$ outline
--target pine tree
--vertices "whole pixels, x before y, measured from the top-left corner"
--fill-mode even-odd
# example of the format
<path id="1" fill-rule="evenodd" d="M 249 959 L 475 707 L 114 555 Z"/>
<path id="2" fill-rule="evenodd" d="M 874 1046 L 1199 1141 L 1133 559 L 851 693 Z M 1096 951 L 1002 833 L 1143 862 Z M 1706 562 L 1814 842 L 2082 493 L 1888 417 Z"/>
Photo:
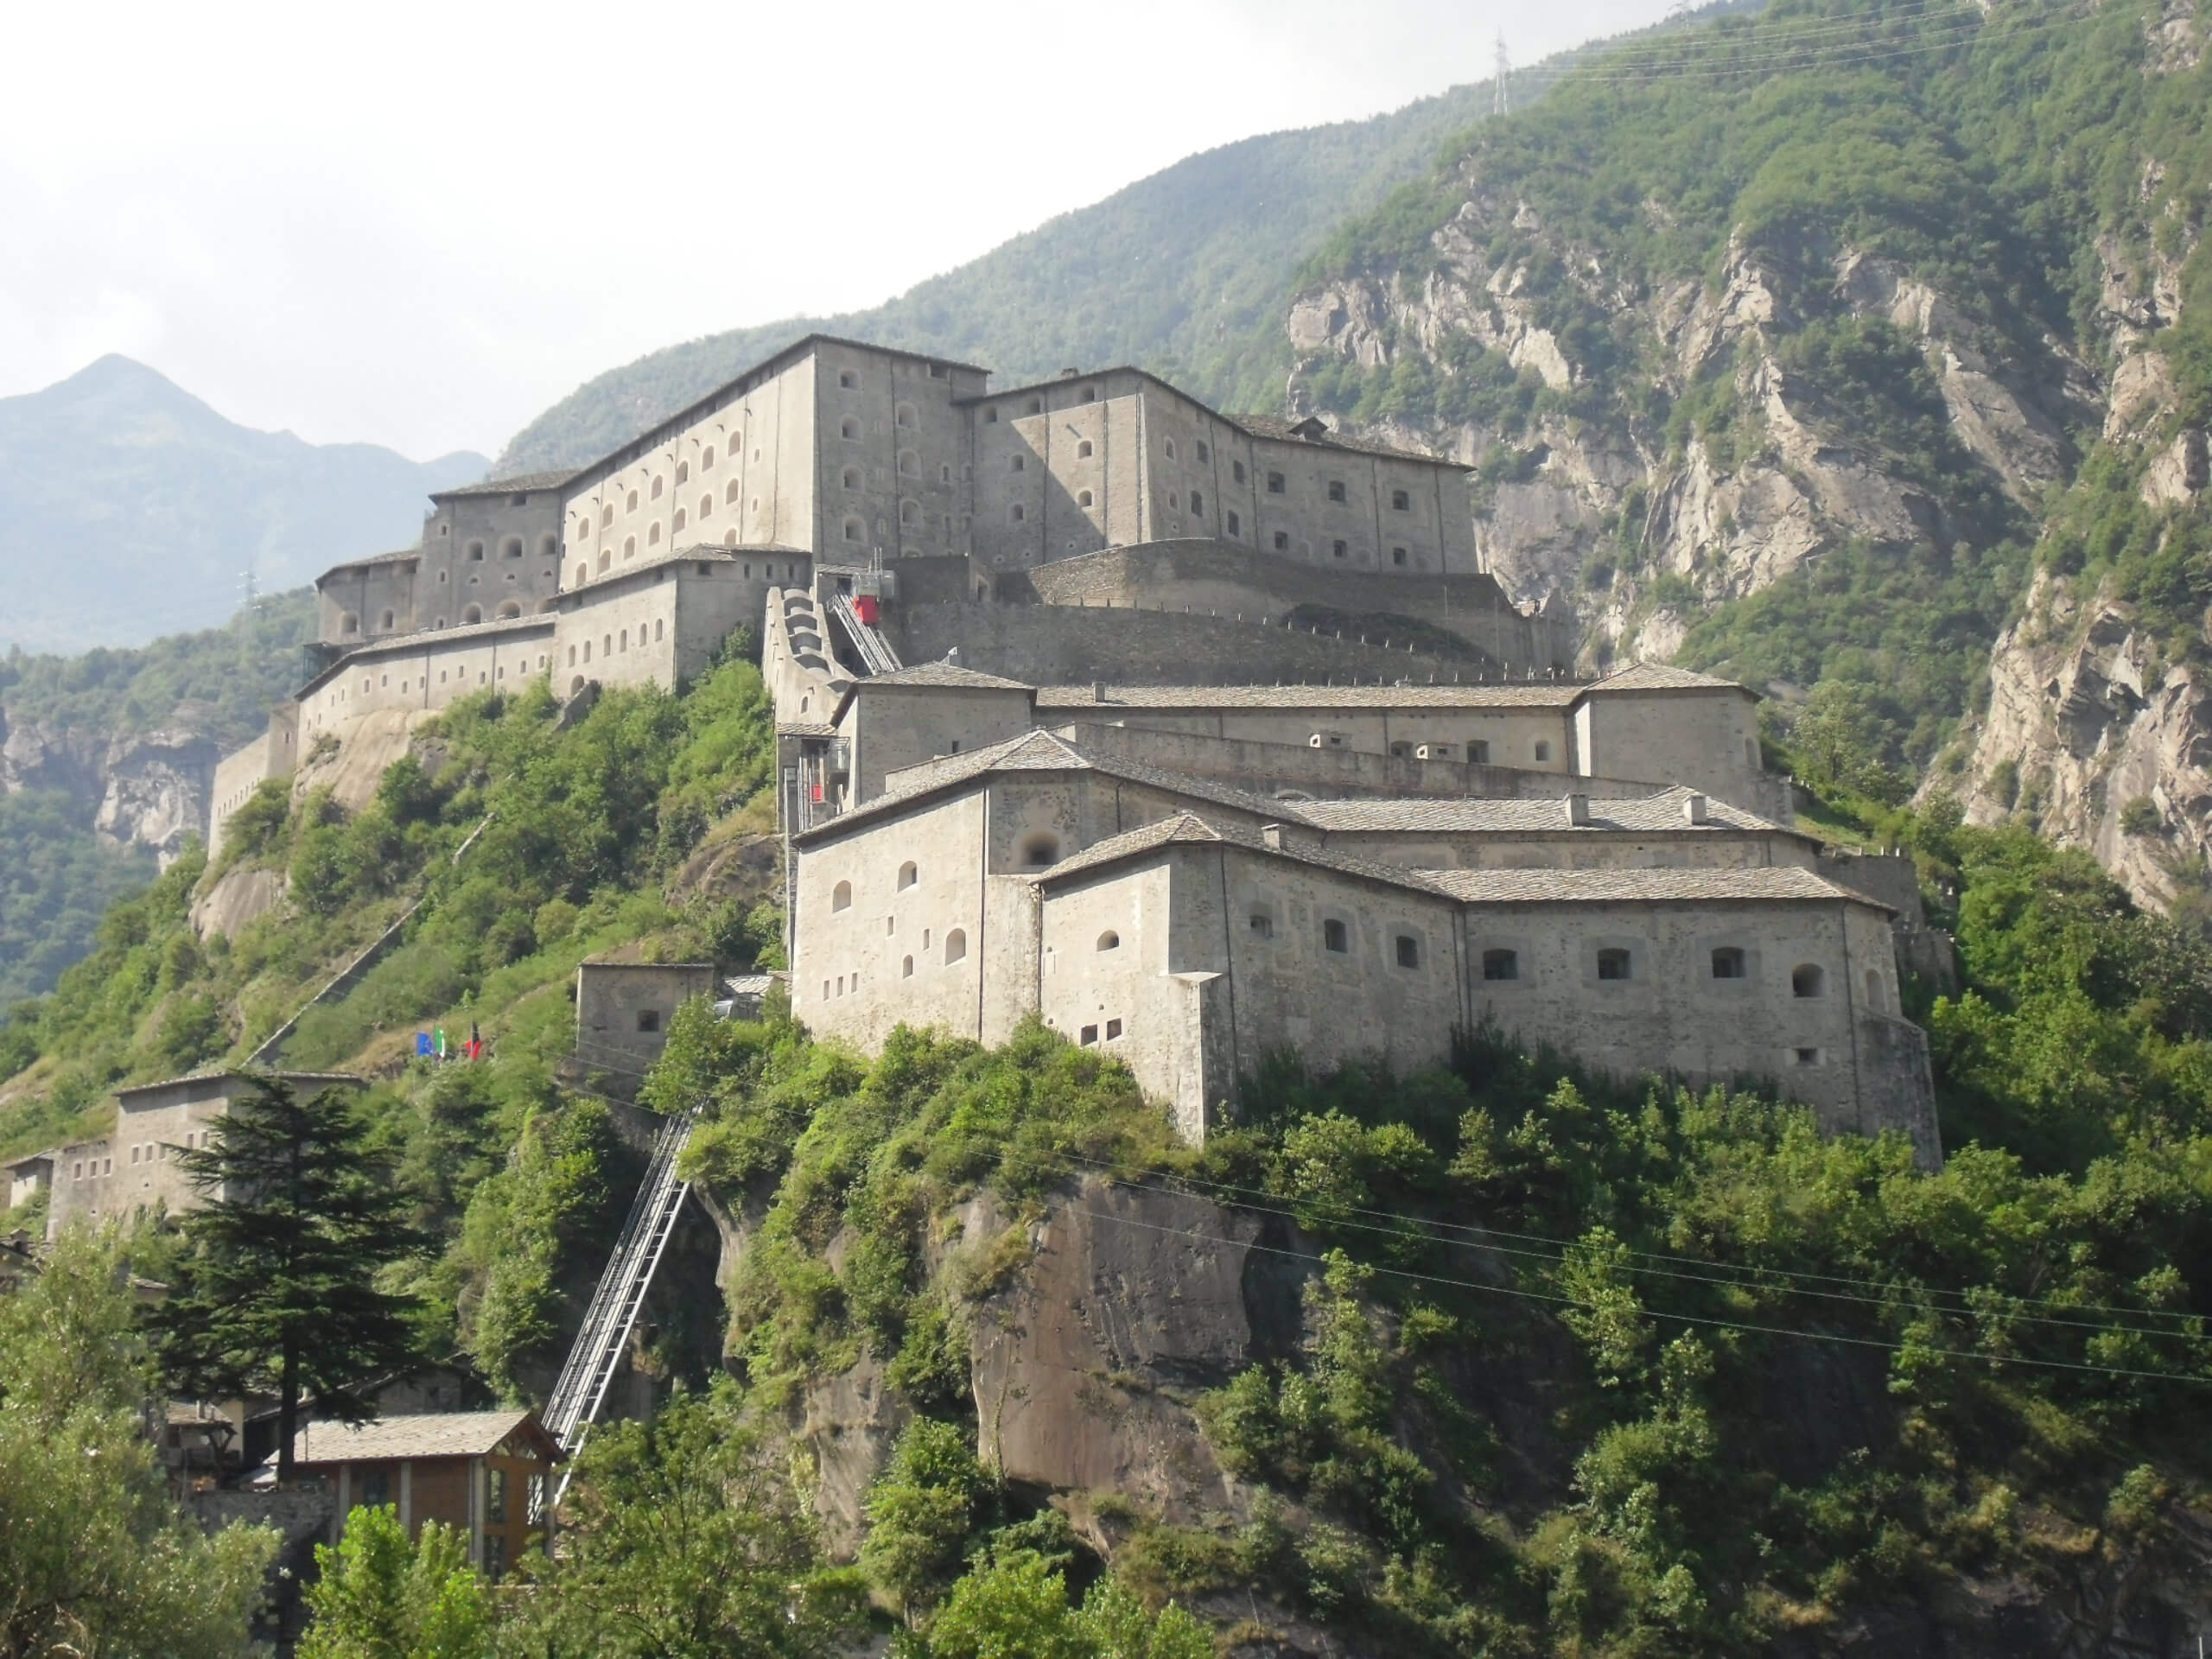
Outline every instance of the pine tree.
<path id="1" fill-rule="evenodd" d="M 334 1418 L 357 1422 L 373 1415 L 373 1407 L 353 1391 L 360 1382 L 416 1360 L 412 1299 L 378 1288 L 377 1270 L 423 1248 L 386 1160 L 369 1149 L 365 1128 L 345 1090 L 327 1088 L 303 1100 L 288 1081 L 255 1075 L 252 1088 L 210 1126 L 207 1147 L 179 1154 L 205 1204 L 181 1222 L 186 1248 L 168 1297 L 149 1315 L 165 1378 L 173 1390 L 196 1395 L 271 1390 L 279 1396 L 278 1481 L 290 1481 L 299 1401 L 309 1392 Z"/>

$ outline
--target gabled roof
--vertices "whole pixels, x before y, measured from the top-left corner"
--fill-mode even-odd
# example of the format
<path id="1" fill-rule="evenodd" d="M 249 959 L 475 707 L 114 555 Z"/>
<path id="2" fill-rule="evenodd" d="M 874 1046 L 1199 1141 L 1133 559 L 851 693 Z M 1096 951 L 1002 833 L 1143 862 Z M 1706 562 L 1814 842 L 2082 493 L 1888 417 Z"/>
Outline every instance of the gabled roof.
<path id="1" fill-rule="evenodd" d="M 1436 898 L 1444 895 L 1421 873 L 1287 839 L 1272 846 L 1259 833 L 1215 823 L 1185 810 L 1099 842 L 1030 877 L 1036 883 L 1047 884 L 1178 843 L 1231 844 L 1244 850 L 1323 868 Z"/>
<path id="2" fill-rule="evenodd" d="M 282 1071 L 257 1074 L 249 1069 L 237 1067 L 213 1068 L 160 1080 L 120 1087 L 113 1091 L 118 1102 L 125 1102 L 131 1096 L 173 1088 L 181 1084 L 234 1083 L 242 1086 L 251 1086 L 262 1075 L 298 1088 L 325 1088 L 340 1085 L 365 1090 L 368 1082 L 358 1074 Z"/>
<path id="3" fill-rule="evenodd" d="M 1582 696 L 1626 691 L 1643 692 L 1664 690 L 1737 690 L 1749 696 L 1757 695 L 1740 683 L 1662 664 L 1637 663 L 1581 688 Z"/>
<path id="4" fill-rule="evenodd" d="M 1886 912 L 1890 907 L 1802 868 L 1787 866 L 1749 868 L 1690 868 L 1472 870 L 1430 870 L 1419 873 L 1436 888 L 1469 903 L 1772 901 L 1841 900 Z"/>
<path id="5" fill-rule="evenodd" d="M 393 1415 L 353 1426 L 327 1421 L 312 1421 L 300 1426 L 294 1440 L 294 1459 L 302 1465 L 361 1460 L 472 1457 L 487 1455 L 518 1430 L 540 1457 L 551 1460 L 560 1455 L 556 1443 L 532 1411 L 513 1408 L 498 1411 Z"/>
<path id="6" fill-rule="evenodd" d="M 794 844 L 802 846 L 830 839 L 841 830 L 893 816 L 924 801 L 998 772 L 1087 771 L 1224 806 L 1263 818 L 1295 818 L 1295 810 L 1271 798 L 1208 780 L 1189 778 L 1126 760 L 1094 759 L 1070 741 L 1046 730 L 1034 729 L 992 746 L 906 770 L 899 788 L 791 836 Z"/>
<path id="7" fill-rule="evenodd" d="M 429 499 L 435 501 L 475 497 L 537 493 L 557 489 L 567 483 L 581 469 L 565 468 L 556 471 L 544 471 L 491 479 L 430 493 Z"/>
<path id="8" fill-rule="evenodd" d="M 961 667 L 950 662 L 939 661 L 919 664 L 849 682 L 833 709 L 832 721 L 840 720 L 854 697 L 865 688 L 878 687 L 989 691 L 1032 691 L 1027 683 Z"/>
<path id="9" fill-rule="evenodd" d="M 1688 823 L 1683 804 L 1697 792 L 1680 785 L 1643 798 L 1589 799 L 1587 823 L 1569 822 L 1562 798 L 1355 798 L 1300 801 L 1295 808 L 1298 817 L 1319 829 L 1335 833 L 1495 833 L 1649 834 L 1775 833 L 1814 839 L 1708 796 L 1704 824 Z"/>
<path id="10" fill-rule="evenodd" d="M 1588 687 L 1579 683 L 1502 681 L 1455 684 L 1242 685 L 1107 685 L 1101 690 L 1091 685 L 1039 686 L 1035 702 L 1039 711 L 1111 711 L 1116 709 L 1400 709 L 1411 710 L 1499 707 L 1567 707 Z"/>
<path id="11" fill-rule="evenodd" d="M 330 567 L 315 579 L 315 585 L 319 589 L 325 582 L 341 572 L 373 566 L 413 560 L 419 561 L 423 555 L 423 550 L 418 546 L 368 556 L 343 562 Z"/>

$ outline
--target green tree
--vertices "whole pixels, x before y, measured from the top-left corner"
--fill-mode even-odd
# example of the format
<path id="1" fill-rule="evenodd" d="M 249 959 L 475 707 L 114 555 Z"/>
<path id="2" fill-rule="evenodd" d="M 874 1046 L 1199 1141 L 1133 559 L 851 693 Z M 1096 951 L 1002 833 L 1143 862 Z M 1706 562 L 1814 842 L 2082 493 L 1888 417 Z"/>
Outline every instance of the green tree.
<path id="1" fill-rule="evenodd" d="M 344 1090 L 328 1088 L 303 1099 L 289 1082 L 264 1076 L 211 1127 L 209 1147 L 180 1154 L 192 1183 L 207 1201 L 182 1221 L 185 1248 L 170 1294 L 150 1315 L 163 1374 L 179 1393 L 206 1394 L 271 1390 L 279 1397 L 278 1480 L 289 1481 L 299 1401 L 311 1390 L 325 1410 L 343 1421 L 364 1421 L 373 1409 L 351 1390 L 364 1380 L 416 1360 L 412 1299 L 378 1287 L 378 1268 L 416 1252 L 420 1243 L 406 1219 L 406 1199 Z"/>
<path id="2" fill-rule="evenodd" d="M 911 1623 L 937 1599 L 938 1587 L 956 1570 L 987 1482 L 985 1473 L 960 1430 L 949 1423 L 918 1417 L 901 1435 L 885 1472 L 868 1495 L 867 1511 L 871 1527 L 861 1551 L 861 1565 L 872 1584 L 896 1599 Z"/>
<path id="3" fill-rule="evenodd" d="M 928 1659 L 1211 1659 L 1215 1650 L 1211 1633 L 1204 1623 L 1172 1603 L 1155 1613 L 1110 1574 L 1093 1585 L 1079 1610 L 1070 1606 L 1064 1575 L 1040 1554 L 1027 1549 L 1003 1553 L 962 1578 L 930 1626 L 927 1641 Z"/>
<path id="4" fill-rule="evenodd" d="M 117 1233 L 73 1230 L 61 1238 L 41 1271 L 14 1294 L 0 1295 L 0 1659 L 66 1654 L 213 1658 L 244 1651 L 263 1576 L 280 1543 L 272 1529 L 232 1526 L 210 1537 L 175 1506 L 141 1421 L 152 1382 L 148 1351 L 135 1322 L 126 1256 Z"/>
<path id="5" fill-rule="evenodd" d="M 735 1389 L 725 1379 L 703 1395 L 678 1391 L 652 1421 L 610 1425 L 596 1432 L 582 1452 L 564 1510 L 562 1554 L 530 1603 L 521 1646 L 544 1659 L 589 1655 L 597 1659 L 810 1659 L 843 1651 L 865 1622 L 866 1599 L 855 1573 L 820 1568 L 810 1517 L 797 1501 L 789 1478 L 745 1418 Z"/>
<path id="6" fill-rule="evenodd" d="M 486 1659 L 494 1651 L 493 1605 L 485 1583 L 469 1566 L 461 1532 L 434 1522 L 424 1524 L 418 1540 L 410 1540 L 391 1506 L 353 1509 L 338 1547 L 316 1546 L 319 1580 L 304 1592 L 314 1621 L 299 1649 L 300 1659 Z"/>

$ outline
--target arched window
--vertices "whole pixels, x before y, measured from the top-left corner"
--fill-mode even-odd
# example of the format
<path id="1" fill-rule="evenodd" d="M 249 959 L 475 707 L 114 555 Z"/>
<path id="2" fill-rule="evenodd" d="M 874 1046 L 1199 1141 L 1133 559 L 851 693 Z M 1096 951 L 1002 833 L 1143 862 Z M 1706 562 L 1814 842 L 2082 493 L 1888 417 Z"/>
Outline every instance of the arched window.
<path id="1" fill-rule="evenodd" d="M 855 466 L 848 466 L 842 469 L 841 479 L 842 487 L 849 490 L 859 490 L 861 486 L 861 469 Z"/>
<path id="2" fill-rule="evenodd" d="M 383 630 L 391 630 L 395 625 L 395 613 L 387 609 L 382 614 L 380 626 Z"/>
<path id="3" fill-rule="evenodd" d="M 1718 979 L 1737 980 L 1747 977 L 1747 958 L 1745 951 L 1737 946 L 1715 947 L 1710 953 L 1710 968 L 1712 978 Z"/>
<path id="4" fill-rule="evenodd" d="M 903 957 L 901 966 L 901 977 L 912 977 L 914 971 L 914 958 L 910 955 Z"/>
<path id="5" fill-rule="evenodd" d="M 738 531 L 733 528 L 725 533 L 724 544 L 733 548 L 738 545 Z"/>
<path id="6" fill-rule="evenodd" d="M 840 424 L 840 437 L 848 441 L 857 441 L 860 436 L 860 424 L 855 419 L 845 418 Z"/>
<path id="7" fill-rule="evenodd" d="M 711 470 L 715 466 L 716 451 L 713 446 L 707 446 L 702 452 L 701 471 Z"/>
<path id="8" fill-rule="evenodd" d="M 480 607 L 472 604 L 466 608 L 461 618 L 462 626 L 469 626 L 480 623 L 482 617 Z"/>
<path id="9" fill-rule="evenodd" d="M 1631 956 L 1628 950 L 1621 948 L 1607 948 L 1598 950 L 1596 957 L 1597 977 L 1601 981 L 1626 981 L 1631 978 Z"/>
<path id="10" fill-rule="evenodd" d="M 589 567 L 588 563 L 580 563 L 575 570 L 575 582 L 579 587 L 588 582 L 589 574 Z M 606 556 L 602 554 L 602 560 Z"/>
<path id="11" fill-rule="evenodd" d="M 467 544 L 467 556 L 469 562 L 483 562 L 485 556 L 485 544 L 480 541 L 474 541 Z"/>
<path id="12" fill-rule="evenodd" d="M 1248 925 L 1249 932 L 1256 938 L 1266 940 L 1274 938 L 1274 918 L 1271 913 L 1263 910 L 1255 910 L 1249 913 Z"/>
<path id="13" fill-rule="evenodd" d="M 943 947 L 943 961 L 948 964 L 963 960 L 966 951 L 965 931 L 955 928 L 946 934 Z"/>
<path id="14" fill-rule="evenodd" d="M 1517 954 L 1514 950 L 1499 948 L 1484 950 L 1481 960 L 1483 979 L 1488 982 L 1514 981 L 1518 977 Z"/>
<path id="15" fill-rule="evenodd" d="M 658 499 L 664 493 L 664 480 L 661 476 L 657 475 L 652 480 L 651 494 L 652 499 Z"/>
<path id="16" fill-rule="evenodd" d="M 832 912 L 844 910 L 851 906 L 853 897 L 851 883 L 848 880 L 840 880 L 835 886 L 832 895 Z"/>
<path id="17" fill-rule="evenodd" d="M 1049 834 L 1039 834 L 1027 838 L 1022 844 L 1023 862 L 1033 868 L 1043 868 L 1058 861 L 1059 855 L 1058 838 Z"/>
<path id="18" fill-rule="evenodd" d="M 503 620 L 510 620 L 520 617 L 521 608 L 519 603 L 513 601 L 509 601 L 500 604 L 497 615 Z"/>
<path id="19" fill-rule="evenodd" d="M 1096 944 L 1096 950 L 1102 952 L 1117 950 L 1122 944 L 1117 932 L 1110 929 L 1098 935 Z"/>
<path id="20" fill-rule="evenodd" d="M 919 513 L 918 504 L 912 500 L 901 501 L 899 511 L 899 518 L 902 525 L 910 526 L 918 525 Z"/>
<path id="21" fill-rule="evenodd" d="M 654 625 L 654 638 L 657 643 L 664 638 L 664 619 L 657 619 Z"/>
<path id="22" fill-rule="evenodd" d="M 678 506 L 674 512 L 671 525 L 672 531 L 680 531 L 685 527 L 688 522 L 686 510 Z"/>
<path id="23" fill-rule="evenodd" d="M 894 424 L 897 428 L 912 429 L 916 424 L 916 411 L 912 405 L 904 403 L 896 405 L 894 411 Z"/>
<path id="24" fill-rule="evenodd" d="M 1166 458 L 1172 461 L 1177 458 L 1177 448 L 1173 439 L 1168 438 L 1164 441 L 1164 447 Z"/>
<path id="25" fill-rule="evenodd" d="M 603 507 L 600 522 L 602 528 L 611 525 L 614 510 L 611 505 Z"/>
<path id="26" fill-rule="evenodd" d="M 639 493 L 633 489 L 629 491 L 626 499 L 626 510 L 635 512 L 639 505 Z"/>
<path id="27" fill-rule="evenodd" d="M 848 543 L 857 543 L 864 540 L 864 524 L 859 518 L 848 518 L 842 523 L 842 537 Z"/>
<path id="28" fill-rule="evenodd" d="M 1082 507 L 1088 508 L 1093 505 L 1093 493 L 1088 489 L 1078 492 L 1077 499 L 1077 505 Z"/>
<path id="29" fill-rule="evenodd" d="M 1089 440 L 1084 440 L 1077 442 L 1077 455 L 1078 459 L 1089 458 L 1093 455 L 1094 448 L 1092 442 Z"/>
<path id="30" fill-rule="evenodd" d="M 734 478 L 727 486 L 724 498 L 725 504 L 734 505 L 738 503 L 740 493 L 739 482 Z"/>
<path id="31" fill-rule="evenodd" d="M 1404 969 L 1417 969 L 1421 963 L 1420 941 L 1414 935 L 1399 934 L 1395 938 L 1395 954 L 1397 965 Z"/>
<path id="32" fill-rule="evenodd" d="M 909 450 L 899 452 L 897 461 L 897 470 L 901 476 L 918 477 L 920 474 L 918 457 L 915 452 Z"/>
<path id="33" fill-rule="evenodd" d="M 710 517 L 714 512 L 715 503 L 711 493 L 701 496 L 698 503 L 697 516 L 702 519 Z"/>
<path id="34" fill-rule="evenodd" d="M 1864 999 L 1869 1010 L 1877 1013 L 1887 1013 L 1887 1001 L 1885 987 L 1878 971 L 1871 968 L 1865 970 L 1863 980 L 1865 995 Z"/>
<path id="35" fill-rule="evenodd" d="M 586 682 L 584 677 L 579 675 L 572 677 L 570 687 L 570 693 L 572 696 L 581 692 L 584 688 Z"/>
<path id="36" fill-rule="evenodd" d="M 524 549 L 522 538 L 518 537 L 510 537 L 503 544 L 502 551 L 505 557 L 518 559 L 523 556 Z"/>
<path id="37" fill-rule="evenodd" d="M 541 537 L 539 545 L 540 557 L 553 559 L 557 556 L 559 546 L 558 539 L 552 533 L 549 532 Z"/>
<path id="38" fill-rule="evenodd" d="M 648 545 L 658 544 L 661 539 L 661 526 L 657 520 L 649 526 L 647 539 Z"/>
<path id="39" fill-rule="evenodd" d="M 1802 999 L 1820 998 L 1825 995 L 1825 972 L 1818 964 L 1799 964 L 1792 969 L 1791 979 L 1793 996 Z"/>
<path id="40" fill-rule="evenodd" d="M 625 538 L 623 549 L 623 556 L 626 560 L 635 556 L 637 543 L 634 535 Z"/>
<path id="41" fill-rule="evenodd" d="M 680 486 L 689 481 L 690 473 L 688 463 L 679 462 L 675 474 L 675 482 Z"/>
<path id="42" fill-rule="evenodd" d="M 622 652 L 626 653 L 629 641 L 628 635 L 628 630 L 626 628 L 620 631 L 619 637 L 619 650 Z"/>
<path id="43" fill-rule="evenodd" d="M 612 554 L 607 550 L 602 550 L 599 556 L 598 565 L 599 569 L 603 572 L 610 568 Z"/>

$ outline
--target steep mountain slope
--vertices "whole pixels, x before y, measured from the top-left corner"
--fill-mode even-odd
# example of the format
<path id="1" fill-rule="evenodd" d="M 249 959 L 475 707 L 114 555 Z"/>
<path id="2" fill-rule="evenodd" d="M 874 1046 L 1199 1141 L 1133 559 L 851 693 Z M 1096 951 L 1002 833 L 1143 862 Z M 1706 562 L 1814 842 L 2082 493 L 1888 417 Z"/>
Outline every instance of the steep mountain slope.
<path id="1" fill-rule="evenodd" d="M 108 902 L 179 855 L 206 823 L 215 765 L 220 755 L 264 729 L 268 706 L 289 694 L 298 678 L 301 645 L 314 636 L 313 594 L 304 589 L 262 601 L 216 630 L 166 637 L 138 649 L 95 650 L 73 658 L 12 652 L 0 661 L 0 1007 L 51 988 L 58 974 L 92 949 L 95 925 Z"/>
<path id="2" fill-rule="evenodd" d="M 580 462 L 613 448 L 797 335 L 814 328 L 985 364 L 1011 384 L 1048 377 L 1065 365 L 1134 362 L 1166 375 L 1194 393 L 1233 408 L 1277 408 L 1288 356 L 1277 327 L 1298 264 L 1344 218 L 1366 212 L 1402 181 L 1425 175 L 1451 137 L 1488 115 L 1491 83 L 1462 86 L 1376 118 L 1256 137 L 1193 156 L 1096 204 L 1063 215 L 877 308 L 828 317 L 797 317 L 673 346 L 592 379 L 511 440 L 499 469 L 524 471 Z M 1531 99 L 1580 50 L 1551 60 L 1514 81 L 1516 99 Z M 1719 0 L 1649 32 L 1673 30 L 1694 19 L 1757 9 L 1764 0 Z"/>
<path id="3" fill-rule="evenodd" d="M 373 445 L 311 445 L 288 433 L 260 433 L 235 424 L 145 365 L 111 355 L 42 391 L 0 400 L 0 580 L 10 597 L 0 611 L 0 647 L 61 652 L 140 643 L 158 634 L 219 625 L 239 601 L 242 573 L 251 568 L 263 591 L 296 586 L 343 559 L 409 544 L 418 536 L 427 492 L 483 476 L 485 458 L 464 452 L 419 464 Z"/>
<path id="4" fill-rule="evenodd" d="M 1933 762 L 1988 816 L 1985 777 L 2036 722 L 2016 710 L 1991 725 L 1972 776 L 1964 747 L 1944 748 L 1982 694 L 1984 658 L 2042 567 L 2061 646 L 2080 636 L 2097 591 L 2124 606 L 2165 594 L 2164 658 L 2199 654 L 2203 511 L 2202 469 L 2208 357 L 2183 300 L 2199 284 L 2212 85 L 2190 3 L 1924 8 L 1854 2 L 1786 6 L 1592 61 L 1529 115 L 1485 127 L 1431 180 L 1403 189 L 1309 265 L 1286 325 L 1299 359 L 1294 398 L 1357 423 L 1444 446 L 1482 468 L 1482 541 L 1494 566 L 1524 597 L 1565 589 L 1586 617 L 1592 657 L 1649 653 L 1724 669 L 1785 693 L 1825 677 L 1866 688 L 1899 761 Z M 2185 720 L 2139 741 L 2129 789 L 2150 794 L 2151 754 L 2186 753 Z M 2044 700 L 2048 675 L 2024 663 L 1999 672 Z M 2080 813 L 2050 827 L 2079 836 L 2092 821 Z"/>

